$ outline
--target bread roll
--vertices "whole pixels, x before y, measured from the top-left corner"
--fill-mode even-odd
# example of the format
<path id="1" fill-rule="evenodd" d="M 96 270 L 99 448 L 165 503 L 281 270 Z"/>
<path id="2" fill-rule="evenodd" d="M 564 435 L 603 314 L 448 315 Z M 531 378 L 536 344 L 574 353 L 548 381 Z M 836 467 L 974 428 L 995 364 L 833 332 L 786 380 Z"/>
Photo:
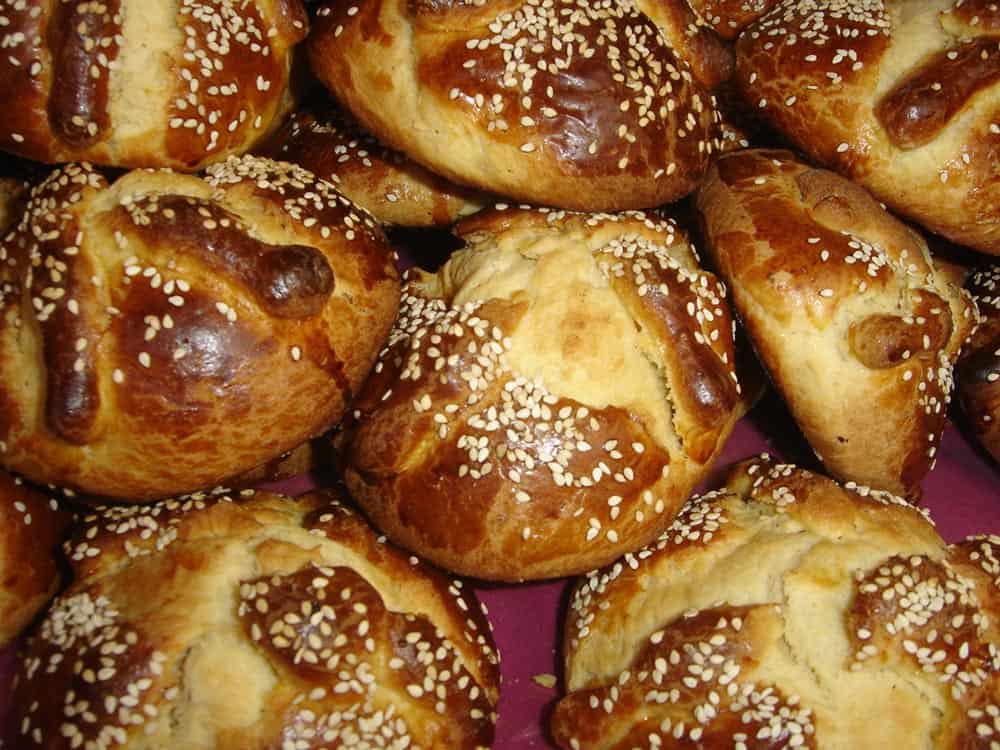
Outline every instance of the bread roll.
<path id="1" fill-rule="evenodd" d="M 919 511 L 888 494 L 835 483 L 824 477 L 764 457 L 735 466 L 724 489 L 691 499 L 672 526 L 654 544 L 582 579 L 572 594 L 564 640 L 567 695 L 558 703 L 552 718 L 553 736 L 561 748 L 579 750 L 643 747 L 670 748 L 818 748 L 824 750 L 856 750 L 873 748 L 990 748 L 1000 735 L 1000 671 L 996 653 L 1000 641 L 999 536 L 979 537 L 948 547 Z"/>
<path id="2" fill-rule="evenodd" d="M 88 518 L 67 548 L 77 578 L 41 622 L 20 661 L 7 735 L 9 747 L 209 750 L 344 747 L 487 749 L 491 745 L 499 683 L 497 656 L 484 615 L 470 590 L 381 541 L 360 518 L 323 492 L 296 500 L 260 493 L 246 500 L 201 496 L 161 502 L 151 507 L 104 508 Z"/>
<path id="3" fill-rule="evenodd" d="M 261 152 L 275 158 L 299 164 L 320 177 L 333 183 L 348 198 L 385 224 L 418 227 L 450 225 L 463 216 L 471 214 L 483 207 L 486 196 L 454 184 L 428 171 L 398 152 L 387 148 L 366 132 L 346 113 L 333 105 L 321 108 L 297 111 L 266 143 Z"/>
<path id="4" fill-rule="evenodd" d="M 292 103 L 288 88 L 292 48 L 307 35 L 307 18 L 300 0 L 212 0 L 22 0 L 0 3 L 0 20 L 4 53 L 0 58 L 0 100 L 9 103 L 0 127 L 0 149 L 44 162 L 88 161 L 121 167 L 167 167 L 191 171 L 246 151 L 282 117 Z"/>
<path id="5" fill-rule="evenodd" d="M 373 363 L 398 308 L 399 285 L 389 245 L 373 220 L 339 195 L 333 186 L 292 165 L 245 156 L 212 167 L 204 179 L 161 171 L 134 171 L 110 184 L 90 167 L 72 165 L 58 170 L 34 192 L 22 220 L 0 245 L 0 464 L 39 483 L 51 483 L 75 492 L 138 501 L 215 485 L 273 459 L 330 428 L 337 421 Z"/>
<path id="6" fill-rule="evenodd" d="M 490 192 L 534 203 L 586 210 L 611 210 L 652 207 L 682 197 L 694 188 L 715 148 L 715 111 L 709 94 L 693 77 L 690 66 L 668 42 L 669 36 L 631 2 L 511 0 L 489 3 L 466 0 L 373 0 L 361 3 L 329 2 L 320 8 L 308 44 L 309 59 L 316 75 L 377 139 L 452 180 Z M 656 4 L 668 18 L 667 8 L 678 2 Z M 674 29 L 673 36 L 683 36 L 686 28 Z"/>
<path id="7" fill-rule="evenodd" d="M 957 242 L 992 254 L 1000 254 L 1000 184 L 995 167 L 1000 157 L 1000 11 L 993 0 L 889 0 L 859 3 L 834 0 L 784 1 L 742 34 L 737 45 L 736 83 L 761 115 L 816 161 L 862 184 L 896 211 Z"/>
<path id="8" fill-rule="evenodd" d="M 975 323 L 975 310 L 968 295 L 935 270 L 923 238 L 886 212 L 866 191 L 833 173 L 808 167 L 785 151 L 750 150 L 724 155 L 713 165 L 697 197 L 709 251 L 733 294 L 734 305 L 767 371 L 817 455 L 835 477 L 902 494 L 918 496 L 921 481 L 934 464 L 952 390 L 952 369 L 960 348 Z"/>
<path id="9" fill-rule="evenodd" d="M 353 412 L 357 422 L 344 441 L 345 482 L 375 524 L 396 542 L 446 568 L 481 578 L 512 581 L 559 576 L 590 569 L 648 541 L 663 529 L 711 464 L 743 410 L 734 370 L 733 327 L 723 285 L 700 268 L 686 239 L 673 222 L 645 214 L 589 215 L 529 209 L 487 210 L 459 224 L 455 233 L 467 243 L 436 275 L 415 271 L 406 283 L 401 315 Z"/>
<path id="10" fill-rule="evenodd" d="M 60 583 L 61 573 L 56 561 L 59 546 L 64 539 L 72 514 L 60 510 L 56 501 L 31 488 L 22 480 L 0 471 L 0 649 L 16 638 L 55 595 Z"/>
<path id="11" fill-rule="evenodd" d="M 973 336 L 963 351 L 956 373 L 961 404 L 974 434 L 982 445 L 996 460 L 1000 462 L 1000 265 L 994 264 L 977 270 L 967 282 L 967 288 L 971 293 L 981 314 L 981 321 Z"/>

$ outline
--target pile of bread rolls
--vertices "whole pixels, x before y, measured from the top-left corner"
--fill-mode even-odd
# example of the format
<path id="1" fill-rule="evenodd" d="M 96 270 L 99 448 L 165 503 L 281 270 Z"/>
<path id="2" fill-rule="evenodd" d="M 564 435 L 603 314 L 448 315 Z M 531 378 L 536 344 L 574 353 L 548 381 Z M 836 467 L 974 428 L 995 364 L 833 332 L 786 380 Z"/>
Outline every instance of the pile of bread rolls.
<path id="1" fill-rule="evenodd" d="M 0 101 L 0 346 L 0 644 L 19 643 L 2 748 L 302 748 L 476 749 L 493 747 L 501 684 L 490 622 L 464 577 L 511 583 L 579 575 L 565 620 L 565 694 L 551 715 L 551 739 L 566 750 L 648 747 L 1000 747 L 1000 538 L 986 534 L 948 547 L 917 507 L 958 391 L 963 427 L 1000 461 L 1000 266 L 989 257 L 1000 254 L 1000 10 L 980 0 L 763 0 L 756 2 L 585 0 L 0 0 Z M 725 488 L 691 498 L 763 388 L 762 370 L 815 458 L 810 469 L 760 458 L 732 467 Z M 312 491 L 295 499 L 254 486 L 309 471 Z M 925 230 L 968 247 L 963 267 L 933 257 Z"/>

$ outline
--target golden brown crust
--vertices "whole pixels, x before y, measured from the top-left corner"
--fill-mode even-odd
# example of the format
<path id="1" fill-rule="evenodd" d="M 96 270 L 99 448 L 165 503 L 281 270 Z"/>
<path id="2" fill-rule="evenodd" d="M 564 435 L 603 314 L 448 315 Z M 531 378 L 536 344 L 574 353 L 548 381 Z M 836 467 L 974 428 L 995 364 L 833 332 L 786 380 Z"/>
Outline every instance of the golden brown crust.
<path id="1" fill-rule="evenodd" d="M 1000 537 L 992 534 L 970 536 L 951 546 L 949 561 L 954 569 L 963 577 L 973 582 L 976 588 L 976 596 L 994 610 L 1000 603 Z M 1000 637 L 1000 623 L 994 619 L 982 624 L 988 629 L 990 641 L 996 642 Z"/>
<path id="2" fill-rule="evenodd" d="M 358 211 L 329 184 L 294 166 L 246 156 L 212 167 L 205 180 L 163 172 L 132 172 L 111 185 L 87 167 L 70 166 L 57 171 L 35 191 L 20 223 L 0 245 L 0 401 L 0 463 L 39 482 L 55 484 L 77 492 L 136 501 L 212 486 L 274 459 L 334 425 L 363 380 L 389 328 L 398 304 L 398 281 L 389 246 L 371 218 Z"/>
<path id="3" fill-rule="evenodd" d="M 357 421 L 346 438 L 345 468 L 348 487 L 376 523 L 400 544 L 449 569 L 484 578 L 510 580 L 550 577 L 587 569 L 655 535 L 707 470 L 742 410 L 733 365 L 732 325 L 722 287 L 697 265 L 689 245 L 672 222 L 640 214 L 590 215 L 520 209 L 486 211 L 460 224 L 457 232 L 467 243 L 436 276 L 415 273 L 405 288 L 403 308 L 391 338 L 354 408 Z"/>
<path id="4" fill-rule="evenodd" d="M 296 163 L 336 185 L 343 194 L 383 223 L 404 226 L 447 226 L 485 206 L 485 196 L 457 185 L 428 171 L 403 155 L 384 146 L 362 129 L 349 115 L 338 108 L 328 105 L 322 109 L 297 111 L 267 142 L 260 152 L 274 158 Z"/>
<path id="5" fill-rule="evenodd" d="M 286 746 L 311 747 L 310 737 L 338 746 L 381 739 L 389 746 L 484 748 L 491 746 L 499 686 L 498 658 L 479 605 L 459 580 L 454 582 L 383 542 L 359 517 L 325 493 L 313 493 L 297 500 L 262 493 L 241 499 L 201 496 L 165 501 L 149 507 L 101 508 L 86 519 L 67 548 L 77 577 L 73 585 L 56 602 L 22 656 L 7 738 L 13 748 L 29 741 L 46 748 L 77 748 L 82 740 L 144 750 L 156 747 L 273 749 Z"/>
<path id="6" fill-rule="evenodd" d="M 681 197 L 693 189 L 715 147 L 715 110 L 707 93 L 652 20 L 629 3 L 524 0 L 493 2 L 379 0 L 361 3 L 329 3 L 320 8 L 308 46 L 313 71 L 378 139 L 454 181 L 533 203 L 586 210 L 613 210 L 655 206 Z M 686 39 L 687 29 L 675 32 Z"/>
<path id="7" fill-rule="evenodd" d="M 555 709 L 552 726 L 559 747 L 577 750 L 601 750 L 634 746 L 638 737 L 664 748 L 699 747 L 932 747 L 938 750 L 988 746 L 1000 696 L 1000 662 L 997 658 L 998 542 L 995 537 L 978 537 L 949 549 L 920 512 L 894 496 L 831 480 L 764 457 L 733 466 L 725 488 L 691 500 L 671 528 L 654 543 L 579 581 L 572 596 L 564 639 L 567 694 Z"/>
<path id="8" fill-rule="evenodd" d="M 7 111 L 0 133 L 0 149 L 43 162 L 88 161 L 122 167 L 169 167 L 191 171 L 243 152 L 269 131 L 290 106 L 288 87 L 292 48 L 305 37 L 308 21 L 300 0 L 262 0 L 246 3 L 193 0 L 108 0 L 98 3 L 86 1 L 27 0 L 2 7 L 6 51 L 0 62 L 0 100 L 19 103 Z"/>
<path id="9" fill-rule="evenodd" d="M 727 750 L 735 745 L 763 750 L 793 747 L 818 748 L 811 708 L 799 705 L 798 697 L 786 695 L 778 686 L 764 682 L 733 682 L 742 669 L 751 668 L 775 646 L 780 611 L 776 606 L 736 607 L 723 605 L 685 614 L 666 629 L 653 634 L 635 658 L 625 680 L 571 693 L 559 702 L 552 718 L 552 733 L 563 748 L 632 748 L 657 737 L 656 747 L 695 747 L 706 750 Z M 687 674 L 680 681 L 670 673 Z"/>
<path id="10" fill-rule="evenodd" d="M 955 49 L 943 50 L 924 62 L 884 95 L 875 107 L 875 115 L 896 147 L 907 150 L 927 144 L 939 136 L 941 132 L 976 93 L 1000 80 L 1000 50 L 996 39 L 982 38 L 963 43 Z"/>
<path id="11" fill-rule="evenodd" d="M 809 168 L 787 152 L 750 150 L 725 155 L 714 164 L 697 197 L 710 250 L 733 293 L 734 302 L 762 361 L 816 453 L 836 477 L 903 494 L 918 494 L 920 481 L 932 467 L 946 418 L 952 383 L 952 368 L 960 347 L 974 325 L 974 311 L 967 296 L 935 271 L 923 239 L 885 212 L 865 191 L 830 172 Z"/>
<path id="12" fill-rule="evenodd" d="M 54 500 L 31 488 L 22 480 L 0 471 L 0 529 L 4 530 L 0 544 L 0 649 L 8 644 L 29 624 L 55 594 L 60 583 L 61 573 L 56 561 L 58 547 L 65 538 L 71 518 L 70 514 L 59 509 Z"/>
<path id="13" fill-rule="evenodd" d="M 1000 154 L 1000 35 L 1000 14 L 995 3 L 946 0 L 880 0 L 847 4 L 830 0 L 800 0 L 779 5 L 742 34 L 737 45 L 737 85 L 762 116 L 816 161 L 860 183 L 895 210 L 956 242 L 990 253 L 1000 253 L 1000 228 L 996 212 L 1000 183 L 994 167 Z"/>
<path id="14" fill-rule="evenodd" d="M 778 4 L 778 0 L 690 0 L 690 5 L 702 23 L 713 29 L 718 36 L 726 40 L 734 40 L 743 30 L 768 12 Z"/>
<path id="15" fill-rule="evenodd" d="M 1000 265 L 993 264 L 979 269 L 969 278 L 966 287 L 973 297 L 981 316 L 979 325 L 963 351 L 956 372 L 960 402 L 969 420 L 973 433 L 983 446 L 996 460 L 1000 461 Z"/>

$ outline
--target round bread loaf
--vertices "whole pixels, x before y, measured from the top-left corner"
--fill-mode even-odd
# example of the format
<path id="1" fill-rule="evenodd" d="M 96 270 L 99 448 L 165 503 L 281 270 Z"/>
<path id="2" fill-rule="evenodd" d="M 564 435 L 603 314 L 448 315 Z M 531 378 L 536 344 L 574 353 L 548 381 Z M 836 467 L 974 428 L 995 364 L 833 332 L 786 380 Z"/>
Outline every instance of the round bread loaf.
<path id="1" fill-rule="evenodd" d="M 652 207 L 682 197 L 694 188 L 715 148 L 715 110 L 708 92 L 694 79 L 689 65 L 668 41 L 672 34 L 664 32 L 630 0 L 609 3 L 602 0 L 505 0 L 487 3 L 476 0 L 372 0 L 361 3 L 329 2 L 321 7 L 307 46 L 313 71 L 349 110 L 381 141 L 456 182 L 533 203 L 587 210 L 609 210 Z M 679 2 L 658 3 L 664 18 L 676 19 L 667 9 Z M 671 33 L 687 39 L 684 28 Z"/>
<path id="2" fill-rule="evenodd" d="M 498 658 L 485 616 L 470 589 L 384 543 L 359 517 L 323 492 L 296 500 L 261 492 L 249 499 L 189 497 L 145 507 L 104 508 L 86 519 L 67 549 L 77 578 L 50 609 L 21 656 L 7 732 L 9 748 L 93 748 L 215 750 L 274 750 L 278 748 L 443 748 L 486 750 L 492 742 L 499 685 Z"/>
<path id="3" fill-rule="evenodd" d="M 553 737 L 565 750 L 609 750 L 613 748 L 820 748 L 827 750 L 882 748 L 991 749 L 1000 737 L 1000 536 L 977 537 L 948 548 L 921 513 L 894 496 L 834 481 L 764 457 L 735 466 L 724 489 L 691 499 L 672 526 L 654 544 L 582 579 L 571 597 L 564 642 L 567 695 L 557 705 L 552 720 Z"/>
<path id="4" fill-rule="evenodd" d="M 871 0 L 845 3 L 841 0 L 784 1 L 742 34 L 737 45 L 737 85 L 762 116 L 812 158 L 865 186 L 894 210 L 955 241 L 989 253 L 1000 254 L 1000 178 L 994 165 L 1000 160 L 1000 10 L 993 0 Z"/>
<path id="5" fill-rule="evenodd" d="M 334 425 L 369 370 L 388 332 L 398 306 L 399 284 L 389 245 L 373 220 L 337 193 L 334 187 L 298 167 L 253 157 L 233 158 L 200 178 L 161 171 L 133 171 L 112 184 L 85 165 L 60 168 L 34 192 L 22 220 L 0 244 L 0 464 L 31 479 L 88 494 L 138 501 L 214 486 L 277 457 Z"/>
<path id="6" fill-rule="evenodd" d="M 55 595 L 61 578 L 56 559 L 59 546 L 65 538 L 72 515 L 60 510 L 56 501 L 31 488 L 22 480 L 0 471 L 0 584 L 0 649 L 5 646 L 23 630 Z"/>
<path id="7" fill-rule="evenodd" d="M 320 177 L 335 184 L 341 193 L 385 224 L 416 227 L 445 226 L 484 207 L 485 196 L 454 184 L 428 171 L 400 153 L 384 146 L 360 127 L 348 114 L 332 105 L 318 110 L 304 110 L 294 113 L 264 146 L 262 153 L 282 160 L 299 164 Z"/>
<path id="8" fill-rule="evenodd" d="M 922 479 L 934 465 L 953 384 L 952 369 L 960 347 L 975 326 L 975 309 L 968 295 L 935 270 L 924 239 L 888 213 L 861 188 L 830 172 L 810 168 L 785 151 L 747 150 L 724 155 L 712 167 L 696 198 L 710 252 L 733 295 L 734 305 L 762 361 L 817 456 L 835 477 L 916 497 Z"/>
<path id="9" fill-rule="evenodd" d="M 396 542 L 446 568 L 482 578 L 514 581 L 558 576 L 590 569 L 648 541 L 661 531 L 707 471 L 743 410 L 733 357 L 733 325 L 722 285 L 700 268 L 685 237 L 673 222 L 641 214 L 591 215 L 527 209 L 486 210 L 459 224 L 455 233 L 467 243 L 436 275 L 413 272 L 404 288 L 403 307 L 389 341 L 355 406 L 356 425 L 347 434 L 343 451 L 347 486 L 374 522 Z"/>
<path id="10" fill-rule="evenodd" d="M 19 0 L 0 3 L 0 30 L 4 53 L 0 58 L 0 100 L 9 103 L 0 127 L 0 149 L 44 162 L 88 161 L 122 167 L 167 167 L 191 171 L 246 151 L 286 113 L 290 107 L 289 80 L 292 48 L 306 36 L 308 21 L 300 0 Z"/>
<path id="11" fill-rule="evenodd" d="M 976 438 L 996 460 L 1000 462 L 1000 265 L 994 264 L 978 270 L 971 276 L 966 286 L 974 298 L 981 315 L 981 321 L 973 336 L 964 349 L 956 372 L 960 401 Z"/>

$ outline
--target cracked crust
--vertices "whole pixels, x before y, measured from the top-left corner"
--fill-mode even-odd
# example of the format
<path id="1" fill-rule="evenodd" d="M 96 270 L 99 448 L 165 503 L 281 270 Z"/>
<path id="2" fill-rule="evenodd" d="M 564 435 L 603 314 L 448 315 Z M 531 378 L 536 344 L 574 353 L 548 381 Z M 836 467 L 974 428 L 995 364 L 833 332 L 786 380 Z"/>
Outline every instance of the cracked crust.
<path id="1" fill-rule="evenodd" d="M 332 493 L 312 493 L 298 499 L 248 491 L 239 497 L 195 495 L 142 507 L 99 508 L 85 518 L 66 548 L 76 577 L 69 589 L 56 600 L 21 657 L 6 740 L 9 747 L 69 748 L 112 745 L 133 750 L 161 748 L 273 750 L 286 747 L 352 746 L 360 740 L 387 746 L 484 750 L 491 745 L 499 685 L 498 657 L 483 610 L 467 587 L 384 542 L 359 516 L 334 500 Z"/>
<path id="2" fill-rule="evenodd" d="M 834 481 L 764 456 L 732 466 L 724 488 L 691 500 L 674 523 L 655 543 L 581 579 L 573 591 L 564 636 L 565 679 L 569 694 L 557 705 L 551 725 L 558 744 L 568 750 L 604 750 L 631 746 L 624 739 L 657 735 L 657 747 L 750 748 L 988 748 L 996 736 L 995 718 L 1000 710 L 1000 662 L 996 624 L 1000 611 L 1000 539 L 979 536 L 948 548 L 921 512 L 892 495 Z"/>
<path id="3" fill-rule="evenodd" d="M 435 276 L 415 272 L 406 284 L 402 313 L 354 410 L 355 422 L 343 439 L 347 485 L 375 522 L 400 544 L 445 567 L 479 577 L 508 580 L 549 577 L 587 570 L 647 541 L 661 531 L 709 467 L 744 408 L 734 370 L 732 322 L 722 285 L 698 266 L 691 247 L 673 222 L 645 214 L 593 215 L 509 207 L 485 212 L 462 222 L 456 232 L 467 244 Z"/>

